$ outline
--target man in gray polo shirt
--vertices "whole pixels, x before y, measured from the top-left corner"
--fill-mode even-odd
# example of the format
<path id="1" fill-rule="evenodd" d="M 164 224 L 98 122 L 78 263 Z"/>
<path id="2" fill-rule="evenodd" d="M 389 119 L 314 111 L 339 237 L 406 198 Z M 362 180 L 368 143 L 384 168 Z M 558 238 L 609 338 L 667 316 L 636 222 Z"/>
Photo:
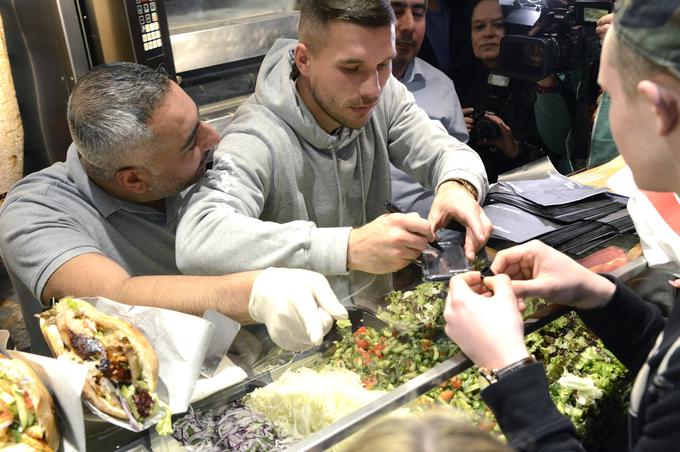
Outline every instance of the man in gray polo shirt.
<path id="1" fill-rule="evenodd" d="M 402 0 L 390 2 L 396 17 L 396 56 L 392 62 L 392 74 L 405 85 L 414 96 L 417 105 L 425 111 L 431 119 L 440 121 L 450 135 L 465 143 L 469 138 L 462 110 L 453 82 L 443 72 L 416 56 L 421 49 L 426 31 L 426 13 L 428 4 L 428 0 Z M 405 212 L 418 212 L 423 218 L 427 218 L 434 198 L 434 192 L 426 189 L 401 170 L 391 164 L 392 190 L 392 201 Z"/>
<path id="2" fill-rule="evenodd" d="M 0 253 L 17 292 L 31 339 L 32 351 L 47 353 L 35 316 L 51 298 L 67 296 L 104 296 L 124 303 L 161 307 L 199 315 L 211 307 L 238 321 L 264 323 L 275 342 L 289 350 L 301 350 L 319 343 L 336 318 L 345 318 L 347 314 L 323 276 L 312 271 L 273 268 L 224 276 L 202 277 L 180 275 L 175 262 L 175 232 L 181 192 L 203 175 L 209 150 L 218 143 L 219 137 L 214 129 L 199 119 L 197 106 L 174 82 L 147 67 L 131 63 L 115 63 L 95 68 L 79 80 L 69 101 L 68 122 L 74 142 L 69 149 L 66 160 L 24 178 L 13 187 L 0 210 Z"/>

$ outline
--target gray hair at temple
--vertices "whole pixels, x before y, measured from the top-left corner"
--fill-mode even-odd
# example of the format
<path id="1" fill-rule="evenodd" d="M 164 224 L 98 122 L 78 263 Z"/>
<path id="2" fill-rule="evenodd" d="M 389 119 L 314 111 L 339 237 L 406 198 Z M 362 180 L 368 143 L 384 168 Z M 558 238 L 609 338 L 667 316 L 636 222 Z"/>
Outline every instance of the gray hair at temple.
<path id="1" fill-rule="evenodd" d="M 127 166 L 133 166 L 147 158 L 139 153 L 143 148 L 148 154 L 154 150 L 152 143 L 155 138 L 155 134 L 148 124 L 152 114 L 162 103 L 170 88 L 170 81 L 165 74 L 136 63 L 116 62 L 95 67 L 80 79 L 69 99 L 67 115 L 71 136 L 79 151 L 83 166 L 89 176 L 104 179 L 112 179 L 118 170 Z"/>
<path id="2" fill-rule="evenodd" d="M 397 22 L 389 0 L 302 0 L 301 5 L 298 32 L 300 41 L 308 46 L 313 53 L 318 48 L 318 44 L 324 42 L 326 34 L 325 32 L 330 22 L 336 21 L 350 23 L 370 28 L 377 28 L 389 26 Z"/>

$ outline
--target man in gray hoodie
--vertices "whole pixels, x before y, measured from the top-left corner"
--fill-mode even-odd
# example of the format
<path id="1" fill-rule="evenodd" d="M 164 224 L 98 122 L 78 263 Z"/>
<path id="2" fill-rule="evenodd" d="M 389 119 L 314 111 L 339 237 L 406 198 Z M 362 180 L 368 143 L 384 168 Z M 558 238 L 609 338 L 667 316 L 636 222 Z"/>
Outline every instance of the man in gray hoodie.
<path id="1" fill-rule="evenodd" d="M 388 0 L 307 0 L 302 2 L 298 41 L 278 40 L 265 57 L 257 81 L 256 92 L 240 107 L 215 155 L 214 165 L 191 195 L 177 230 L 177 259 L 181 271 L 196 274 L 216 274 L 275 266 L 312 269 L 326 275 L 343 303 L 351 304 L 349 295 L 370 286 L 373 295 L 380 295 L 390 288 L 387 274 L 403 268 L 426 248 L 438 229 L 455 219 L 466 227 L 466 253 L 469 258 L 486 242 L 492 226 L 479 207 L 488 185 L 483 163 L 473 150 L 451 136 L 414 103 L 413 96 L 391 74 L 391 61 L 395 54 L 395 17 Z M 390 198 L 390 162 L 436 193 L 428 220 L 414 214 L 385 214 L 384 202 Z"/>

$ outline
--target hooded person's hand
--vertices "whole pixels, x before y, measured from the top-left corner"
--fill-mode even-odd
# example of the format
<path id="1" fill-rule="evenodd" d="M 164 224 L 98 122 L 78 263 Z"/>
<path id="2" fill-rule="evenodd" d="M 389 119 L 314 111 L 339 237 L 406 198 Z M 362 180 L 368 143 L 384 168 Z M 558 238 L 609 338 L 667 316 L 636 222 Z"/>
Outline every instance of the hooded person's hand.
<path id="1" fill-rule="evenodd" d="M 434 233 L 447 225 L 451 220 L 456 221 L 465 227 L 465 241 L 464 248 L 466 256 L 470 261 L 474 259 L 476 253 L 487 241 L 493 228 L 492 224 L 477 201 L 469 191 L 457 181 L 448 181 L 441 184 L 438 188 L 431 207 L 428 219 L 431 225 Z"/>
<path id="2" fill-rule="evenodd" d="M 249 301 L 249 312 L 252 319 L 265 325 L 273 342 L 284 349 L 292 351 L 302 351 L 321 344 L 324 336 L 331 328 L 335 320 L 348 318 L 347 310 L 338 300 L 324 276 L 318 273 L 302 269 L 268 268 L 260 273 L 255 279 Z"/>
<path id="3" fill-rule="evenodd" d="M 411 262 L 419 257 L 422 251 L 428 246 L 428 242 L 435 240 L 436 236 L 432 231 L 431 224 L 416 213 L 392 213 L 382 215 L 364 226 L 352 229 L 349 238 L 347 254 L 347 269 L 352 270 L 358 270 L 373 274 L 382 274 L 394 272 L 405 267 Z"/>

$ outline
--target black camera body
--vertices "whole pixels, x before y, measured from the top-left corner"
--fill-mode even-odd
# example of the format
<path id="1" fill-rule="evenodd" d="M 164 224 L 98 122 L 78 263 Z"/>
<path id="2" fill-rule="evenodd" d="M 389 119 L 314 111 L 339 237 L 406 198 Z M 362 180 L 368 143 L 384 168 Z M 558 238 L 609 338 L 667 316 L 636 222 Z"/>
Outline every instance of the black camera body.
<path id="1" fill-rule="evenodd" d="M 474 121 L 470 136 L 471 142 L 478 143 L 493 141 L 501 135 L 501 131 L 499 127 L 496 123 L 485 117 L 485 114 L 489 114 L 498 115 L 502 113 L 503 107 L 503 99 L 506 99 L 510 82 L 510 78 L 493 72 L 488 75 L 485 91 L 486 91 L 485 104 L 475 105 L 471 117 Z"/>
<path id="2" fill-rule="evenodd" d="M 500 129 L 498 125 L 484 116 L 487 113 L 495 114 L 492 112 L 488 112 L 483 109 L 477 109 L 476 107 L 471 116 L 474 121 L 473 127 L 470 133 L 471 141 L 476 143 L 493 141 L 500 136 Z"/>
<path id="3" fill-rule="evenodd" d="M 505 23 L 509 33 L 501 40 L 500 57 L 501 73 L 509 77 L 536 82 L 556 72 L 566 72 L 580 69 L 598 60 L 601 51 L 600 40 L 595 31 L 597 19 L 610 11 L 612 4 L 608 1 L 582 0 L 570 0 L 567 4 L 556 7 L 550 6 L 553 2 L 538 2 L 530 0 L 516 0 L 511 10 L 506 16 Z"/>

